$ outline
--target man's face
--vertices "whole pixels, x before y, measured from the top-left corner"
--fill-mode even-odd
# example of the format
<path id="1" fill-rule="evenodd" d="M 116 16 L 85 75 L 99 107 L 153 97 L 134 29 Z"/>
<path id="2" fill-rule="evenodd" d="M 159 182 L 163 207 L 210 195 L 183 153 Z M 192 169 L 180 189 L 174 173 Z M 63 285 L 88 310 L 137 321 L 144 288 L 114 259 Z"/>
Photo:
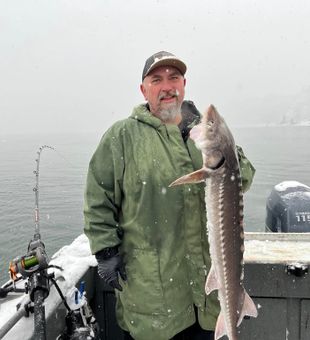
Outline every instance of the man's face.
<path id="1" fill-rule="evenodd" d="M 142 93 L 145 99 L 149 104 L 150 110 L 154 115 L 164 121 L 170 121 L 176 113 L 180 113 L 180 108 L 184 98 L 185 88 L 186 81 L 178 69 L 171 66 L 160 66 L 151 71 L 149 75 L 145 77 L 143 82 L 140 87 Z"/>

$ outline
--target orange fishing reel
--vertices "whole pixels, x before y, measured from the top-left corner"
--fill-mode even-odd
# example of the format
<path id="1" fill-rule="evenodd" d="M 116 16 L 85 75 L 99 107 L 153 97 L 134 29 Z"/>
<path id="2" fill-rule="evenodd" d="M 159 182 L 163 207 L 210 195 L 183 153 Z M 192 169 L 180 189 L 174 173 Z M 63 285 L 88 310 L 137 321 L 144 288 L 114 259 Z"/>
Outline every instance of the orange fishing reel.
<path id="1" fill-rule="evenodd" d="M 9 269 L 10 276 L 12 281 L 16 281 L 20 278 L 20 274 L 24 279 L 30 276 L 37 271 L 46 269 L 48 266 L 47 260 L 45 252 L 41 247 L 38 247 L 30 251 L 27 255 L 19 257 L 10 262 Z"/>

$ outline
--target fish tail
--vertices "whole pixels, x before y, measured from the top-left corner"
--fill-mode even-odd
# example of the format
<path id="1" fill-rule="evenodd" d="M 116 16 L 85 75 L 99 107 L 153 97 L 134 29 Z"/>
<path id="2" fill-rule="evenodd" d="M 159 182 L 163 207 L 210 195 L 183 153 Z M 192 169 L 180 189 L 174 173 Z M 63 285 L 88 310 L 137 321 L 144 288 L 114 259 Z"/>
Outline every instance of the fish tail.
<path id="1" fill-rule="evenodd" d="M 222 312 L 220 312 L 220 313 L 217 320 L 215 331 L 215 340 L 222 338 L 225 334 L 226 335 L 229 337 L 229 340 L 238 340 L 237 337 L 237 328 L 228 330 L 225 321 L 224 316 Z"/>

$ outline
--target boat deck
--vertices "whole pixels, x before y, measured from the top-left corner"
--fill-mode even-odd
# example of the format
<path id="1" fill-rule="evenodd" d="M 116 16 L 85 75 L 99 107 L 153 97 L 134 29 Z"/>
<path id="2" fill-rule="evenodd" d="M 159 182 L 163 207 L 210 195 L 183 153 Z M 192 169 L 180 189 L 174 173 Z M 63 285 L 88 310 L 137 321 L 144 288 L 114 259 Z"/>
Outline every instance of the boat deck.
<path id="1" fill-rule="evenodd" d="M 310 234 L 246 233 L 245 244 L 245 277 L 244 284 L 246 289 L 257 305 L 259 314 L 256 319 L 245 319 L 240 326 L 239 340 L 310 340 L 310 277 L 307 272 L 310 264 Z M 63 248 L 53 256 L 54 263 L 64 267 L 63 273 L 59 274 L 59 283 L 64 293 L 83 279 L 86 283 L 87 295 L 100 326 L 102 340 L 122 340 L 122 333 L 116 322 L 114 312 L 115 299 L 113 290 L 102 283 L 97 274 L 94 257 L 90 253 L 88 242 L 86 236 L 82 235 L 69 246 Z M 64 316 L 66 311 L 53 286 L 49 296 L 45 302 L 47 313 L 47 329 L 48 339 L 54 340 L 64 327 Z M 18 323 L 3 339 L 36 339 L 32 332 L 33 319 L 31 315 L 28 319 L 24 317 Z M 16 302 L 12 296 L 11 301 L 4 302 L 0 299 L 0 329 L 14 311 Z M 19 299 L 25 298 L 20 295 Z"/>

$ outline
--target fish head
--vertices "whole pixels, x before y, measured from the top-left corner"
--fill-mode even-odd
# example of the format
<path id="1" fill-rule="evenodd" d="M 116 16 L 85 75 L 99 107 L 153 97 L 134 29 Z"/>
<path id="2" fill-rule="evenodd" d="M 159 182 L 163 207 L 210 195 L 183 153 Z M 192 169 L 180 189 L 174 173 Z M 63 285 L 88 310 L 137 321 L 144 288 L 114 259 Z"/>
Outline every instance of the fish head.
<path id="1" fill-rule="evenodd" d="M 213 105 L 210 105 L 202 117 L 201 123 L 193 127 L 190 133 L 190 137 L 194 141 L 197 148 L 201 150 L 203 157 L 204 167 L 211 170 L 216 170 L 222 167 L 225 162 L 227 166 L 232 166 L 233 168 L 236 161 L 236 150 L 233 136 L 224 120 Z"/>
<path id="2" fill-rule="evenodd" d="M 200 123 L 192 128 L 190 132 L 190 138 L 194 141 L 197 148 L 201 150 L 203 159 L 203 167 L 196 171 L 181 177 L 176 180 L 169 185 L 170 187 L 183 184 L 194 183 L 199 183 L 204 181 L 208 178 L 224 171 L 225 167 L 235 171 L 239 169 L 239 164 L 234 139 L 230 131 L 223 118 L 219 114 L 213 105 L 210 105 L 206 112 L 203 115 Z"/>

